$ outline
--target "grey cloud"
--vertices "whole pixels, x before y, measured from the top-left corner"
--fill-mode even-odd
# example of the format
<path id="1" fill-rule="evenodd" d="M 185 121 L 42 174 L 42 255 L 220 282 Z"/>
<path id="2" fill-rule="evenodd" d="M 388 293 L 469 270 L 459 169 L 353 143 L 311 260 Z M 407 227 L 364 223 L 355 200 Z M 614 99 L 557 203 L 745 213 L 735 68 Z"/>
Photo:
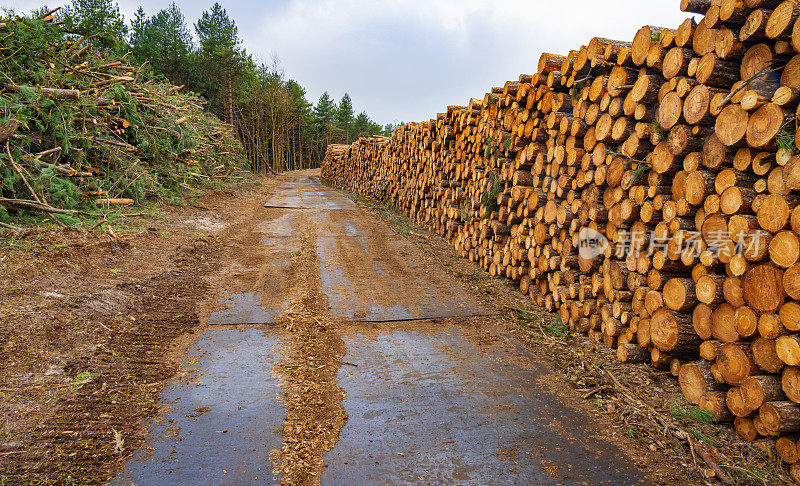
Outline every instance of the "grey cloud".
<path id="1" fill-rule="evenodd" d="M 267 2 L 220 1 L 237 23 L 246 48 L 258 61 L 269 62 L 274 52 L 279 56 L 286 74 L 305 86 L 312 103 L 326 90 L 337 100 L 346 92 L 350 93 L 357 111 L 363 110 L 380 123 L 431 119 L 448 105 L 467 103 L 470 97 L 480 98 L 489 89 L 521 74 L 535 71 L 540 53 L 544 51 L 564 54 L 585 44 L 595 35 L 631 41 L 637 29 L 646 23 L 676 28 L 687 15 L 679 10 L 677 0 L 563 0 L 559 1 L 541 0 L 383 0 L 287 0 Z M 149 0 L 139 2 L 120 0 L 120 7 L 128 20 L 140 3 L 149 15 L 166 6 L 166 2 Z M 214 2 L 176 1 L 191 25 Z M 15 10 L 26 11 L 40 6 L 42 2 L 14 1 Z"/>

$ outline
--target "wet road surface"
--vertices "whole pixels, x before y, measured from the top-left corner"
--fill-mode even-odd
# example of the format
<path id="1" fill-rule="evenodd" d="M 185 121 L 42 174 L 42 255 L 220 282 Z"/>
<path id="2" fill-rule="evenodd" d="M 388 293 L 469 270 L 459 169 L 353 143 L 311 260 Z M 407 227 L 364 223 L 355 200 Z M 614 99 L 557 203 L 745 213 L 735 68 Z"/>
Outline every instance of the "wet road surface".
<path id="1" fill-rule="evenodd" d="M 349 417 L 333 450 L 325 453 L 321 484 L 638 484 L 646 481 L 621 451 L 598 436 L 600 431 L 591 418 L 563 404 L 543 383 L 555 379 L 533 358 L 507 342 L 477 346 L 458 327 L 458 321 L 489 313 L 476 300 L 410 241 L 336 191 L 326 187 L 315 177 L 300 174 L 286 178 L 263 208 L 263 220 L 253 222 L 262 238 L 263 260 L 237 270 L 238 275 L 253 275 L 252 291 L 217 295 L 220 304 L 184 364 L 188 374 L 165 389 L 163 400 L 170 408 L 150 424 L 147 445 L 135 453 L 112 484 L 196 484 L 200 476 L 205 484 L 276 483 L 269 452 L 280 449 L 284 411 L 280 402 L 281 381 L 274 369 L 282 357 L 283 336 L 275 320 L 295 298 L 297 272 L 317 272 L 328 311 L 322 318 L 334 324 L 347 352 L 336 378 L 346 397 L 342 404 Z M 319 268 L 297 268 L 291 263 L 305 237 L 313 240 Z"/>
<path id="2" fill-rule="evenodd" d="M 345 359 L 358 367 L 344 366 L 339 371 L 339 385 L 347 392 L 344 406 L 350 419 L 340 432 L 340 442 L 325 457 L 326 468 L 322 478 L 323 484 L 487 484 L 556 484 L 562 481 L 591 484 L 624 484 L 632 482 L 636 475 L 626 468 L 604 460 L 604 451 L 598 447 L 587 449 L 577 435 L 582 431 L 581 416 L 563 406 L 555 397 L 536 386 L 536 379 L 547 374 L 543 369 L 526 369 L 507 365 L 477 350 L 456 330 L 434 333 L 407 331 L 380 332 L 372 336 L 356 334 L 345 338 L 348 354 Z"/>
<path id="3" fill-rule="evenodd" d="M 278 432 L 284 416 L 278 397 L 280 390 L 277 381 L 271 378 L 271 370 L 280 351 L 279 339 L 260 329 L 226 329 L 203 333 L 191 349 L 185 362 L 186 376 L 177 380 L 163 391 L 161 403 L 168 408 L 150 426 L 150 435 L 145 447 L 136 451 L 121 474 L 111 483 L 116 485 L 139 484 L 165 485 L 170 484 L 199 484 L 199 477 L 204 484 L 232 484 L 275 483 L 269 456 L 272 449 L 280 449 L 281 437 Z"/>

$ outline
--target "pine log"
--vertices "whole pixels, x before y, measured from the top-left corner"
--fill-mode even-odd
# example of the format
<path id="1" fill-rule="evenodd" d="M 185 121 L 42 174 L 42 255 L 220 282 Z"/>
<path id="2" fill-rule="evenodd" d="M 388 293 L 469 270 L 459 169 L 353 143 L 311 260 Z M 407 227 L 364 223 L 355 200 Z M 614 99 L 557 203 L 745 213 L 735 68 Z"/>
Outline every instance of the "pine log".
<path id="1" fill-rule="evenodd" d="M 683 100 L 678 96 L 676 92 L 672 91 L 665 96 L 660 103 L 657 112 L 656 119 L 662 129 L 669 130 L 673 127 L 680 121 L 683 107 Z"/>
<path id="2" fill-rule="evenodd" d="M 797 438 L 796 436 L 784 436 L 778 438 L 775 443 L 776 451 L 781 460 L 787 463 L 792 464 L 797 463 L 800 458 L 800 453 L 798 453 Z"/>
<path id="3" fill-rule="evenodd" d="M 745 401 L 745 405 L 752 411 L 756 410 L 762 406 L 764 402 L 769 402 L 786 400 L 786 396 L 782 389 L 781 377 L 775 375 L 762 375 L 758 376 L 751 376 L 745 379 L 740 388 Z"/>
<path id="4" fill-rule="evenodd" d="M 779 316 L 784 327 L 790 331 L 800 331 L 800 303 L 791 301 L 782 305 L 779 311 Z"/>
<path id="5" fill-rule="evenodd" d="M 785 365 L 778 355 L 777 350 L 777 344 L 775 340 L 758 337 L 751 342 L 751 349 L 754 361 L 758 368 L 768 373 L 777 373 L 781 371 Z"/>
<path id="6" fill-rule="evenodd" d="M 714 380 L 710 370 L 710 362 L 703 360 L 698 361 L 681 365 L 678 375 L 678 381 L 682 391 L 687 400 L 695 405 L 699 403 L 702 396 L 709 391 L 718 391 L 722 389 L 720 385 Z"/>
<path id="7" fill-rule="evenodd" d="M 790 33 L 793 25 L 800 14 L 800 6 L 793 0 L 787 0 L 778 5 L 773 11 L 769 18 L 765 29 L 765 33 L 768 38 L 774 39 Z"/>
<path id="8" fill-rule="evenodd" d="M 759 435 L 753 423 L 753 420 L 749 418 L 736 417 L 734 420 L 734 428 L 738 436 L 744 440 L 750 442 L 754 441 Z"/>
<path id="9" fill-rule="evenodd" d="M 789 297 L 795 300 L 800 300 L 800 263 L 796 263 L 788 268 L 783 275 L 783 281 L 782 285 L 784 290 Z"/>
<path id="10" fill-rule="evenodd" d="M 699 83 L 720 88 L 730 89 L 740 79 L 738 65 L 734 63 L 723 60 L 715 53 L 709 52 L 700 59 L 695 76 Z"/>
<path id="11" fill-rule="evenodd" d="M 782 107 L 771 102 L 765 104 L 751 115 L 748 120 L 747 127 L 746 138 L 748 145 L 754 148 L 762 148 L 769 147 L 776 148 L 776 137 L 788 118 L 793 116 Z"/>
<path id="12" fill-rule="evenodd" d="M 13 83 L 9 83 L 1 88 L 14 92 L 20 93 L 25 89 L 34 91 L 38 91 L 51 98 L 63 99 L 80 100 L 80 90 L 74 89 L 62 89 L 42 87 L 34 87 L 19 85 Z"/>
<path id="13" fill-rule="evenodd" d="M 769 434 L 776 437 L 785 434 L 800 431 L 800 406 L 790 401 L 765 402 L 759 409 L 759 416 L 762 424 Z"/>
<path id="14" fill-rule="evenodd" d="M 653 343 L 659 349 L 666 352 L 670 352 L 673 356 L 677 357 L 681 356 L 689 358 L 698 356 L 698 347 L 700 340 L 698 336 L 694 333 L 691 320 L 688 316 L 680 315 L 676 315 L 668 309 L 660 309 L 654 314 L 650 320 L 650 337 Z"/>
<path id="15" fill-rule="evenodd" d="M 745 300 L 750 307 L 757 312 L 762 313 L 775 313 L 784 302 L 784 294 L 783 271 L 774 265 L 770 264 L 761 264 L 755 266 L 748 271 L 742 280 L 742 286 Z"/>
<path id="16" fill-rule="evenodd" d="M 716 422 L 720 423 L 727 422 L 732 422 L 734 418 L 726 403 L 726 393 L 721 391 L 716 392 L 710 391 L 703 395 L 700 399 L 698 406 L 712 413 Z"/>
<path id="17" fill-rule="evenodd" d="M 785 367 L 782 373 L 781 386 L 783 391 L 788 399 L 796 403 L 800 403 L 800 368 L 792 366 L 792 367 Z"/>
<path id="18" fill-rule="evenodd" d="M 717 356 L 716 363 L 718 364 L 721 375 L 725 382 L 732 385 L 741 385 L 746 378 L 757 372 L 757 368 L 752 357 L 748 344 L 740 343 L 729 343 L 721 345 L 717 350 Z"/>
<path id="19" fill-rule="evenodd" d="M 711 330 L 714 338 L 724 343 L 732 343 L 738 341 L 740 337 L 737 328 L 735 317 L 735 308 L 727 303 L 722 303 L 712 312 L 711 319 Z"/>
<path id="20" fill-rule="evenodd" d="M 744 338 L 751 338 L 758 332 L 758 316 L 749 306 L 742 306 L 737 308 L 734 315 L 734 319 L 736 323 L 736 330 L 739 335 Z"/>
<path id="21" fill-rule="evenodd" d="M 783 195 L 771 194 L 764 199 L 757 210 L 757 214 L 759 225 L 765 230 L 771 233 L 776 233 L 786 227 L 789 222 L 791 211 L 787 200 Z"/>
<path id="22" fill-rule="evenodd" d="M 749 114 L 738 105 L 732 104 L 723 108 L 716 120 L 715 127 L 715 134 L 722 143 L 727 146 L 732 146 L 737 144 L 745 137 L 748 128 Z"/>
<path id="23" fill-rule="evenodd" d="M 685 12 L 695 13 L 700 14 L 705 14 L 714 3 L 712 0 L 681 0 L 680 5 L 680 9 Z"/>
<path id="24" fill-rule="evenodd" d="M 748 407 L 743 394 L 741 387 L 737 386 L 733 386 L 728 389 L 726 393 L 726 405 L 733 415 L 737 418 L 750 416 L 753 413 L 754 409 Z"/>

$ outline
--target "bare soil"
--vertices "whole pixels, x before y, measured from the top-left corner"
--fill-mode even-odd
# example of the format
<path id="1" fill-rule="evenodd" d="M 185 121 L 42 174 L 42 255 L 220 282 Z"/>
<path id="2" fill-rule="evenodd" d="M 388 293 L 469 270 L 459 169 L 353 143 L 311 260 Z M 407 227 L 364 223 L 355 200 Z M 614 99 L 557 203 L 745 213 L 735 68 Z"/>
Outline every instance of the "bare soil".
<path id="1" fill-rule="evenodd" d="M 158 218 L 128 218 L 126 228 L 116 227 L 116 239 L 98 230 L 90 233 L 48 228 L 30 229 L 20 235 L 4 234 L 0 247 L 0 435 L 0 484 L 99 484 L 110 479 L 133 450 L 142 444 L 144 433 L 139 423 L 157 412 L 157 399 L 162 388 L 179 370 L 185 353 L 199 332 L 209 293 L 218 293 L 213 276 L 220 273 L 228 248 L 218 228 L 247 218 L 273 185 L 273 180 L 263 179 L 235 190 L 210 192 L 193 207 L 163 207 Z"/>
<path id="2" fill-rule="evenodd" d="M 109 480 L 144 439 L 142 421 L 158 412 L 158 395 L 168 381 L 177 374 L 188 349 L 213 312 L 223 307 L 218 301 L 222 292 L 267 291 L 270 283 L 258 225 L 264 221 L 264 203 L 281 178 L 271 177 L 232 190 L 208 193 L 192 207 L 165 207 L 160 218 L 130 218 L 129 229 L 115 228 L 116 239 L 101 231 L 85 233 L 58 229 L 34 229 L 0 242 L 0 484 L 102 483 Z M 552 316 L 542 313 L 505 280 L 492 278 L 473 264 L 460 258 L 446 242 L 375 202 L 354 198 L 356 202 L 393 226 L 460 282 L 491 311 L 491 316 L 399 323 L 392 326 L 427 328 L 456 325 L 474 345 L 488 350 L 499 343 L 524 361 L 528 352 L 541 359 L 555 373 L 546 385 L 573 407 L 596 416 L 607 439 L 617 444 L 655 484 L 705 484 L 717 482 L 708 466 L 674 437 L 662 434 L 651 415 L 627 406 L 609 384 L 606 371 L 611 371 L 634 393 L 660 413 L 675 417 L 688 409 L 673 376 L 645 365 L 619 365 L 611 351 L 580 336 L 557 336 L 552 327 Z M 346 417 L 340 405 L 341 395 L 334 378 L 344 352 L 340 335 L 349 328 L 328 318 L 317 275 L 303 270 L 316 266 L 309 242 L 302 239 L 290 262 L 293 267 L 292 306 L 278 319 L 292 339 L 282 367 L 287 415 L 282 456 L 274 458 L 287 483 L 314 483 L 322 467 L 321 454 L 333 446 Z M 687 416 L 679 420 L 707 445 L 715 459 L 741 484 L 789 481 L 769 442 L 745 443 L 736 438 L 729 425 L 704 424 Z M 525 343 L 525 350 L 516 349 L 513 340 Z"/>

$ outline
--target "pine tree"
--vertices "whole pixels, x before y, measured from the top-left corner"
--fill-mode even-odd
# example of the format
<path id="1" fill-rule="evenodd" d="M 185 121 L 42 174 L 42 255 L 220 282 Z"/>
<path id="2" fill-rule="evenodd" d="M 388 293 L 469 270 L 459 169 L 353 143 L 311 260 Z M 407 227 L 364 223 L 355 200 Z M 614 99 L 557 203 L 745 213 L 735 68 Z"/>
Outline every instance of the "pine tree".
<path id="1" fill-rule="evenodd" d="M 134 17 L 131 21 L 130 34 L 129 40 L 135 57 L 140 60 L 144 59 L 148 59 L 148 52 L 145 51 L 149 47 L 147 37 L 148 19 L 143 8 L 140 6 L 135 12 Z"/>
<path id="2" fill-rule="evenodd" d="M 295 167 L 303 167 L 303 152 L 311 147 L 311 138 L 313 127 L 313 117 L 311 112 L 312 104 L 308 102 L 305 96 L 307 91 L 300 84 L 293 80 L 289 80 L 285 82 L 284 88 L 288 94 L 293 111 L 292 116 L 292 121 L 296 130 L 293 139 L 294 143 L 298 145 L 293 153 L 295 157 L 293 161 Z"/>
<path id="3" fill-rule="evenodd" d="M 170 80 L 177 84 L 182 84 L 186 81 L 189 68 L 189 56 L 193 48 L 191 35 L 186 25 L 184 15 L 173 1 L 168 8 L 160 11 L 153 19 L 153 27 L 162 33 L 162 41 L 160 46 L 161 70 Z"/>
<path id="4" fill-rule="evenodd" d="M 209 11 L 204 11 L 195 26 L 195 30 L 200 42 L 200 61 L 204 71 L 207 75 L 207 87 L 213 96 L 217 98 L 217 104 L 224 108 L 225 119 L 230 123 L 234 123 L 234 80 L 243 74 L 245 57 L 239 48 L 240 40 L 235 22 L 228 17 L 226 10 L 221 7 L 219 3 L 215 3 Z M 221 78 L 223 84 L 218 83 Z"/>
<path id="5" fill-rule="evenodd" d="M 370 122 L 370 120 L 366 112 L 362 111 L 356 117 L 353 123 L 353 138 L 356 139 L 363 136 L 367 134 L 368 127 Z"/>
<path id="6" fill-rule="evenodd" d="M 326 146 L 331 143 L 332 131 L 334 126 L 335 116 L 337 109 L 336 105 L 330 97 L 327 91 L 320 97 L 317 104 L 314 108 L 313 113 L 315 125 L 317 129 L 317 133 L 322 135 L 324 142 Z"/>
<path id="7" fill-rule="evenodd" d="M 340 102 L 335 116 L 338 128 L 345 136 L 344 140 L 346 144 L 350 144 L 350 130 L 353 120 L 353 107 L 351 99 L 348 93 L 345 93 Z"/>
<path id="8" fill-rule="evenodd" d="M 140 7 L 137 11 L 131 25 L 131 46 L 135 57 L 141 62 L 148 61 L 156 73 L 162 74 L 175 84 L 184 84 L 189 80 L 191 73 L 191 55 L 193 48 L 191 35 L 186 25 L 184 17 L 177 5 L 173 2 L 169 7 L 160 11 L 149 19 L 145 17 L 144 11 Z"/>
<path id="9" fill-rule="evenodd" d="M 92 36 L 92 41 L 101 47 L 120 51 L 125 50 L 125 37 L 127 33 L 127 28 L 124 18 L 120 12 L 117 3 L 112 0 L 72 0 L 72 4 L 64 10 L 62 20 L 67 30 L 85 36 Z"/>

